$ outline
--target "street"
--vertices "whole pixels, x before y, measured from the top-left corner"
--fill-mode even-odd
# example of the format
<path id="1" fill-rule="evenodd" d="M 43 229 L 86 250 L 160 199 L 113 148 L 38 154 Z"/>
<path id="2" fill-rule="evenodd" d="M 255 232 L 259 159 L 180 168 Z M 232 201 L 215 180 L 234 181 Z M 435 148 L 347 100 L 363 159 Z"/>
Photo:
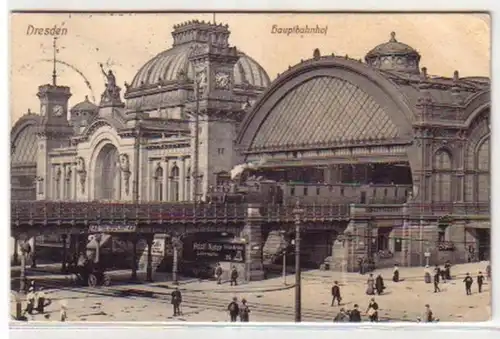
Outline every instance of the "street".
<path id="1" fill-rule="evenodd" d="M 68 321 L 158 321 L 171 322 L 178 321 L 201 322 L 228 322 L 227 306 L 233 297 L 247 300 L 251 311 L 250 322 L 281 322 L 294 320 L 294 290 L 292 285 L 284 286 L 282 278 L 276 278 L 231 287 L 228 282 L 218 286 L 212 281 L 183 280 L 179 286 L 183 296 L 182 315 L 173 318 L 170 296 L 173 287 L 169 281 L 160 281 L 158 275 L 155 283 L 143 284 L 131 284 L 121 283 L 119 277 L 115 277 L 111 286 L 92 289 L 87 287 L 79 287 L 69 283 L 59 283 L 49 280 L 56 275 L 30 272 L 30 279 L 35 279 L 40 286 L 46 285 L 47 295 L 53 302 L 46 308 L 48 316 L 36 315 L 29 317 L 27 321 L 58 321 L 61 302 L 67 306 Z M 378 270 L 373 273 L 383 275 L 387 288 L 383 295 L 374 296 L 380 307 L 379 313 L 381 321 L 414 321 L 424 313 L 424 304 L 429 304 L 436 318 L 442 321 L 487 321 L 491 315 L 491 305 L 490 283 L 486 282 L 482 293 L 477 293 L 477 286 L 474 282 L 472 296 L 466 296 L 462 277 L 467 271 L 475 278 L 478 271 L 484 271 L 486 263 L 480 263 L 457 265 L 452 268 L 452 275 L 457 277 L 449 282 L 439 284 L 442 292 L 433 294 L 433 285 L 423 283 L 423 268 L 400 268 L 402 282 L 392 283 L 390 270 Z M 324 271 L 307 271 L 303 275 L 302 300 L 302 322 L 331 321 L 339 310 L 339 306 L 331 307 L 330 289 L 334 280 L 339 280 L 342 297 L 342 308 L 351 309 L 357 302 L 363 315 L 370 298 L 365 293 L 367 275 Z M 11 303 L 11 314 L 15 313 L 15 300 L 13 296 Z M 288 277 L 289 282 L 293 282 L 293 275 Z M 118 272 L 109 272 L 117 276 Z"/>

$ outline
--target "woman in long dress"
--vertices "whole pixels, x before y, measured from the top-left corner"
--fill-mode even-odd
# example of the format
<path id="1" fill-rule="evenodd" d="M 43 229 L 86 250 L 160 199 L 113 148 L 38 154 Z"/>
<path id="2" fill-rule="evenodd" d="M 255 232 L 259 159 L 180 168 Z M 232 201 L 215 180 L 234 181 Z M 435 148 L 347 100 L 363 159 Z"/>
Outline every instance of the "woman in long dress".
<path id="1" fill-rule="evenodd" d="M 424 275 L 424 279 L 425 283 L 426 283 L 430 284 L 431 282 L 431 271 L 429 265 L 427 265 L 425 266 Z"/>
<path id="2" fill-rule="evenodd" d="M 399 282 L 399 268 L 397 264 L 396 264 L 393 271 L 393 282 Z"/>
<path id="3" fill-rule="evenodd" d="M 368 295 L 372 295 L 374 294 L 375 286 L 375 282 L 373 276 L 374 275 L 370 273 L 367 282 L 367 287 L 366 294 Z"/>
<path id="4" fill-rule="evenodd" d="M 372 322 L 378 322 L 378 304 L 376 303 L 374 298 L 373 297 L 370 301 L 366 312 L 369 317 L 371 323 Z"/>

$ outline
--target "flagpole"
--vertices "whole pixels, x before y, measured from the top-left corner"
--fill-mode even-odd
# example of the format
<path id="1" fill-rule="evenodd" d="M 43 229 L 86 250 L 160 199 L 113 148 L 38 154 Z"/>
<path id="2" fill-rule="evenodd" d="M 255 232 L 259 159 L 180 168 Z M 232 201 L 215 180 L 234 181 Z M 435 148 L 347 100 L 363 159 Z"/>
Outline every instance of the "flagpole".
<path id="1" fill-rule="evenodd" d="M 56 59 L 57 47 L 56 43 L 57 37 L 54 37 L 53 42 L 53 67 L 52 82 L 55 87 L 56 85 L 56 80 L 57 76 L 56 69 Z"/>

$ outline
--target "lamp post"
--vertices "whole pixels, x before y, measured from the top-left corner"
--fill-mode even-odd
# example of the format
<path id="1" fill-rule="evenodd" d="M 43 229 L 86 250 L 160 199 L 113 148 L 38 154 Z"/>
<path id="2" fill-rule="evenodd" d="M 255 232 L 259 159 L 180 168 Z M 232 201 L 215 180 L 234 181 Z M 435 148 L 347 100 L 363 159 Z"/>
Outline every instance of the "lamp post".
<path id="1" fill-rule="evenodd" d="M 304 211 L 300 206 L 299 202 L 297 201 L 296 205 L 292 212 L 295 218 L 295 322 L 301 322 L 301 282 L 300 245 L 300 235 L 301 217 Z"/>
<path id="2" fill-rule="evenodd" d="M 21 257 L 20 278 L 20 282 L 19 291 L 20 293 L 24 293 L 26 288 L 26 257 L 31 251 L 31 247 L 28 242 L 24 240 L 21 245 L 20 247 L 21 251 Z"/>
<path id="3" fill-rule="evenodd" d="M 288 242 L 286 238 L 286 231 L 283 230 L 279 232 L 281 233 L 281 234 L 285 243 L 285 246 L 283 252 L 283 264 L 282 271 L 283 281 L 284 285 L 287 285 L 286 272 L 286 262 L 287 256 Z"/>

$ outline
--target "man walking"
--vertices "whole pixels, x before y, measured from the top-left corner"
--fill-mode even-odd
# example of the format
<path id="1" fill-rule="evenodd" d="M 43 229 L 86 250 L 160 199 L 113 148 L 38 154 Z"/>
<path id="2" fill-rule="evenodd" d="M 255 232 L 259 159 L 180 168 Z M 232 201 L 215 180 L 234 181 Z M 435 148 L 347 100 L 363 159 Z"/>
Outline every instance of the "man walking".
<path id="1" fill-rule="evenodd" d="M 340 292 L 340 288 L 338 285 L 338 281 L 334 281 L 334 285 L 333 285 L 331 290 L 332 298 L 331 306 L 333 307 L 336 300 L 337 300 L 339 306 L 340 306 L 341 298 Z"/>
<path id="2" fill-rule="evenodd" d="M 38 292 L 36 294 L 37 313 L 42 314 L 44 313 L 44 310 L 46 298 L 45 291 L 44 293 L 43 287 L 40 287 Z"/>
<path id="3" fill-rule="evenodd" d="M 233 299 L 228 306 L 228 310 L 230 317 L 230 321 L 232 322 L 236 322 L 239 312 L 239 308 L 236 297 L 233 297 Z"/>
<path id="4" fill-rule="evenodd" d="M 436 272 L 435 270 L 434 279 L 434 293 L 440 292 L 439 284 L 440 278 L 440 272 L 438 266 Z"/>
<path id="5" fill-rule="evenodd" d="M 237 286 L 238 272 L 235 266 L 233 266 L 232 269 L 230 277 L 230 286 Z"/>
<path id="6" fill-rule="evenodd" d="M 177 316 L 181 315 L 180 309 L 180 305 L 182 301 L 182 297 L 181 293 L 177 287 L 176 287 L 174 291 L 171 294 L 171 303 L 173 306 L 173 312 L 174 312 L 173 316 Z"/>
<path id="7" fill-rule="evenodd" d="M 470 295 L 472 294 L 471 289 L 473 282 L 473 280 L 469 273 L 466 273 L 466 276 L 463 281 L 465 283 L 466 295 Z"/>
<path id="8" fill-rule="evenodd" d="M 240 317 L 240 321 L 243 322 L 249 322 L 249 316 L 250 310 L 247 304 L 246 298 L 245 300 L 244 297 L 241 301 L 242 304 L 239 310 Z"/>
<path id="9" fill-rule="evenodd" d="M 223 271 L 220 263 L 218 263 L 216 268 L 215 271 L 215 275 L 217 282 L 218 286 L 219 285 L 221 284 Z"/>
<path id="10" fill-rule="evenodd" d="M 480 294 L 482 291 L 482 286 L 484 282 L 484 276 L 483 276 L 481 271 L 480 270 L 477 277 L 478 291 Z"/>

